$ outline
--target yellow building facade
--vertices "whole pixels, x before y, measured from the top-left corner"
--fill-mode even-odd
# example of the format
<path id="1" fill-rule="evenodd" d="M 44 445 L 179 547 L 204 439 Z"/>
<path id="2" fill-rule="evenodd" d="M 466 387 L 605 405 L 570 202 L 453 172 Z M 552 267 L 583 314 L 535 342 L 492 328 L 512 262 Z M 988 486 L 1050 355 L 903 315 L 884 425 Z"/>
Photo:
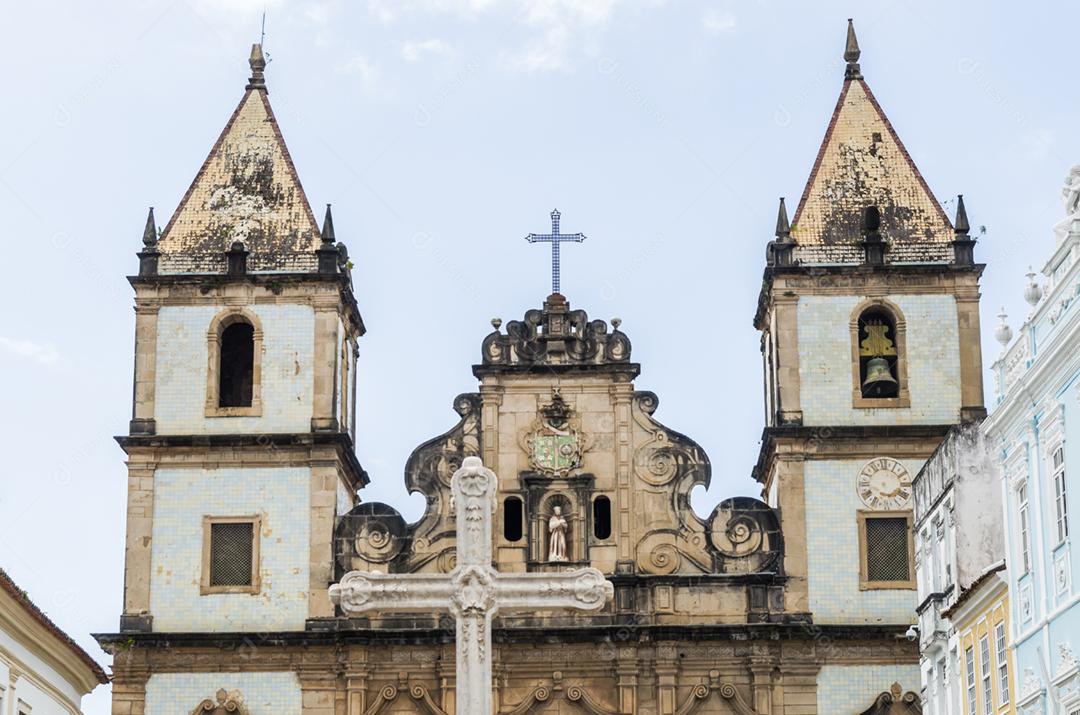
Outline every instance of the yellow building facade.
<path id="1" fill-rule="evenodd" d="M 954 711 L 968 715 L 1000 715 L 1015 713 L 1016 687 L 1010 635 L 1008 587 L 1003 563 L 990 570 L 964 594 L 947 614 L 954 626 L 957 641 L 958 665 L 958 682 L 959 709 Z"/>

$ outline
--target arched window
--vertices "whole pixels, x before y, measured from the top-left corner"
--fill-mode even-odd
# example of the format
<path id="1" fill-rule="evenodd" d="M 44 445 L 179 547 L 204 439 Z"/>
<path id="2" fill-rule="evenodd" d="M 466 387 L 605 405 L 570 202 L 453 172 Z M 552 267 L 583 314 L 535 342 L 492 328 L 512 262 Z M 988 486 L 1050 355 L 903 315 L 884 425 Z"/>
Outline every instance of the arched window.
<path id="1" fill-rule="evenodd" d="M 262 330 L 257 316 L 243 308 L 230 308 L 215 317 L 208 330 L 206 416 L 255 416 L 261 414 L 261 372 Z"/>
<path id="2" fill-rule="evenodd" d="M 858 318 L 860 366 L 860 384 L 862 396 L 866 398 L 889 398 L 898 396 L 899 389 L 898 370 L 898 353 L 896 345 L 896 328 L 895 321 L 890 313 L 883 308 L 875 307 L 864 311 Z"/>
<path id="3" fill-rule="evenodd" d="M 246 321 L 239 321 L 227 326 L 222 332 L 221 341 L 219 379 L 219 407 L 248 407 L 252 406 L 253 390 L 254 346 L 254 327 Z"/>
<path id="4" fill-rule="evenodd" d="M 508 497 L 504 500 L 503 509 L 503 533 L 506 540 L 510 542 L 516 542 L 521 540 L 523 536 L 523 504 L 521 499 L 517 497 Z"/>
<path id="5" fill-rule="evenodd" d="M 611 506 L 610 499 L 606 496 L 597 496 L 593 502 L 593 528 L 595 537 L 601 540 L 609 538 L 611 534 Z"/>
<path id="6" fill-rule="evenodd" d="M 856 407 L 905 407 L 909 405 L 905 355 L 905 327 L 902 315 L 896 307 L 882 299 L 873 299 L 859 306 L 853 315 L 851 325 L 853 369 L 853 392 Z"/>

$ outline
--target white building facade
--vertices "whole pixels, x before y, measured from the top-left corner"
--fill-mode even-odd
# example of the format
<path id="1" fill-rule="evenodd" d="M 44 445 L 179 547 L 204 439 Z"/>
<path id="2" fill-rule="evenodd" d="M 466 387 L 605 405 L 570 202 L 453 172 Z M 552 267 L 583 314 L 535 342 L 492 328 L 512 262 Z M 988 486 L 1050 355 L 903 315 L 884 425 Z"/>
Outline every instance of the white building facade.
<path id="1" fill-rule="evenodd" d="M 1012 639 L 1019 681 L 1018 713 L 1080 714 L 1080 682 L 1076 654 L 1080 646 L 1080 597 L 1076 549 L 1071 546 L 1079 535 L 1075 505 L 1080 491 L 1080 300 L 1080 168 L 1073 167 L 1063 192 L 1067 215 L 1055 228 L 1056 247 L 1042 271 L 1048 282 L 1045 288 L 1031 280 L 1024 295 L 1033 308 L 1011 345 L 1012 331 L 1003 323 L 998 329 L 998 340 L 1009 346 L 993 366 L 999 402 L 985 425 L 988 438 L 999 453 L 1009 563 Z"/>
<path id="2" fill-rule="evenodd" d="M 910 636 L 919 638 L 924 711 L 930 715 L 968 715 L 961 702 L 963 686 L 959 681 L 961 651 L 959 633 L 950 621 L 947 613 L 991 569 L 1000 568 L 1005 550 L 1001 521 L 1001 506 L 998 472 L 979 423 L 971 422 L 956 426 L 914 479 L 915 557 L 918 591 L 918 627 Z"/>
<path id="3" fill-rule="evenodd" d="M 108 680 L 101 667 L 38 609 L 4 571 L 0 570 L 0 715 L 80 715 L 82 697 Z"/>

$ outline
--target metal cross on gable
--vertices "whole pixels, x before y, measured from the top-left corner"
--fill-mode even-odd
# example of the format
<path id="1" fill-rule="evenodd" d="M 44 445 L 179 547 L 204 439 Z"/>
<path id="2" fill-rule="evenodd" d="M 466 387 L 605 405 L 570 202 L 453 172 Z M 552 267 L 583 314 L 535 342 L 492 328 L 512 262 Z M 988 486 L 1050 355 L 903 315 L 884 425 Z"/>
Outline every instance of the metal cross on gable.
<path id="1" fill-rule="evenodd" d="M 484 467 L 477 456 L 466 457 L 451 479 L 456 516 L 456 566 L 449 574 L 422 573 L 391 574 L 351 571 L 329 589 L 329 597 L 347 616 L 375 612 L 384 614 L 410 612 L 427 614 L 448 610 L 456 622 L 456 714 L 461 715 L 486 715 L 492 712 L 492 617 L 498 612 L 530 612 L 552 609 L 588 611 L 601 609 L 613 596 L 613 586 L 599 570 L 590 567 L 551 573 L 501 573 L 492 568 L 493 546 L 492 526 L 497 480 L 494 472 Z"/>
<path id="2" fill-rule="evenodd" d="M 583 242 L 586 237 L 583 233 L 565 234 L 560 233 L 560 212 L 556 209 L 551 212 L 552 229 L 550 234 L 538 234 L 530 233 L 524 238 L 531 243 L 546 242 L 551 243 L 552 271 L 552 294 L 560 294 L 560 247 L 562 242 Z"/>

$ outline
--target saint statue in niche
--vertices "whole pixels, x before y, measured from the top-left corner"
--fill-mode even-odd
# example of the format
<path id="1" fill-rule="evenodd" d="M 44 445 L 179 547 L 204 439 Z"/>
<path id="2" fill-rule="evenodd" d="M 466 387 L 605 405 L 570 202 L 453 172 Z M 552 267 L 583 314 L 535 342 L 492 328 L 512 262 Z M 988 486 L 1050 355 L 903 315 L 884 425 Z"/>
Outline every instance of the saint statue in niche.
<path id="1" fill-rule="evenodd" d="M 549 547 L 548 562 L 563 562 L 567 561 L 566 549 L 566 540 L 567 520 L 561 515 L 561 506 L 554 506 L 553 513 L 549 520 Z"/>

